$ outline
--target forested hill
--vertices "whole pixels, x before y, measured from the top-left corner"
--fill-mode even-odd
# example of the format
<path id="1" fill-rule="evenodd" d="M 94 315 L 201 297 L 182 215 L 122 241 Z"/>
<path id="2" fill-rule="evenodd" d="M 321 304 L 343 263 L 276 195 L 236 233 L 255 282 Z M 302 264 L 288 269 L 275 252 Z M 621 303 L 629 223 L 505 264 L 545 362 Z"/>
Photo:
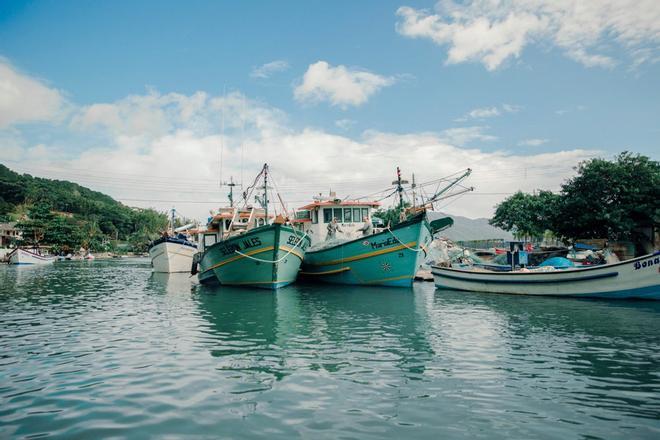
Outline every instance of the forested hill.
<path id="1" fill-rule="evenodd" d="M 99 250 L 107 250 L 110 241 L 117 240 L 131 241 L 135 244 L 148 241 L 166 226 L 167 220 L 165 215 L 150 209 L 131 208 L 102 193 L 94 191 L 72 182 L 40 178 L 25 174 L 18 174 L 0 163 L 0 221 L 17 221 L 24 231 L 24 235 L 40 238 L 40 243 L 56 245 L 52 241 L 67 242 L 65 247 L 82 246 Z M 70 239 L 55 237 L 48 230 L 51 224 L 72 235 Z M 29 228 L 39 229 L 39 233 L 25 234 Z"/>

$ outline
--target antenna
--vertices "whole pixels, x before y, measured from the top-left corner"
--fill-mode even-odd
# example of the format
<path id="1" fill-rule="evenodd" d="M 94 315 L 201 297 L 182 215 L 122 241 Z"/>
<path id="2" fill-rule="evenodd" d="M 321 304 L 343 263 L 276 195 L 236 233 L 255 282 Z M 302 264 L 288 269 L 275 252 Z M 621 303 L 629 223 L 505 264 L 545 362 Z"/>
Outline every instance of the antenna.
<path id="1" fill-rule="evenodd" d="M 228 196 L 230 203 L 230 207 L 233 207 L 234 205 L 233 188 L 238 185 L 233 181 L 233 176 L 230 177 L 230 182 L 228 183 L 223 183 L 224 186 L 228 186 L 230 189 L 229 196 Z"/>

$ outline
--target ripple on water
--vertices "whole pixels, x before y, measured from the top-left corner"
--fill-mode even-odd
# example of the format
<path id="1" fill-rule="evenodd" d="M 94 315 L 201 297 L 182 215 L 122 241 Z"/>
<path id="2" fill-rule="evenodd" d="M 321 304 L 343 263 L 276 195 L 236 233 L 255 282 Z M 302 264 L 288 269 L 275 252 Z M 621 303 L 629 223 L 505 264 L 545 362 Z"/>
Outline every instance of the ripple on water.
<path id="1" fill-rule="evenodd" d="M 47 268 L 0 268 L 0 437 L 127 437 L 139 432 L 147 436 L 277 437 L 366 438 L 507 438 L 660 437 L 660 306 L 654 303 L 583 301 L 479 295 L 435 290 L 429 284 L 416 286 L 413 290 L 299 285 L 272 292 L 227 288 L 211 289 L 192 283 L 187 274 L 151 275 L 147 259 L 56 264 Z"/>

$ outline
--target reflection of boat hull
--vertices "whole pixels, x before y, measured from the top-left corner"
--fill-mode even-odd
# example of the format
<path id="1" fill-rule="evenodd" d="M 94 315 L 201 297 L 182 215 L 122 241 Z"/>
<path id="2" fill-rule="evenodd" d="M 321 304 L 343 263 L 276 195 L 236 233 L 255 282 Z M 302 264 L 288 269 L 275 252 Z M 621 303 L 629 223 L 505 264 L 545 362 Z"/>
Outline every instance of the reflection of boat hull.
<path id="1" fill-rule="evenodd" d="M 55 261 L 55 257 L 48 257 L 32 252 L 22 249 L 18 248 L 8 255 L 9 264 L 24 265 L 39 265 L 50 264 Z"/>
<path id="2" fill-rule="evenodd" d="M 207 284 L 216 281 L 212 275 L 223 285 L 231 285 L 250 286 L 268 289 L 276 289 L 292 283 L 296 278 L 307 247 L 310 243 L 310 239 L 306 236 L 300 244 L 301 234 L 290 227 L 279 224 L 273 224 L 249 230 L 241 235 L 234 236 L 210 246 L 202 255 L 199 265 L 200 270 L 198 276 L 200 282 Z"/>
<path id="3" fill-rule="evenodd" d="M 335 246 L 306 253 L 302 271 L 302 275 L 311 280 L 331 283 L 359 285 L 411 286 L 416 272 L 426 257 L 426 248 L 432 239 L 431 228 L 423 212 L 402 223 L 382 232 L 339 244 Z"/>
<path id="4" fill-rule="evenodd" d="M 660 299 L 660 252 L 622 262 L 598 266 L 549 272 L 493 272 L 464 270 L 434 266 L 432 270 L 437 288 L 493 293 L 577 297 L 628 298 Z"/>
<path id="5" fill-rule="evenodd" d="M 149 254 L 154 272 L 166 273 L 185 272 L 189 272 L 192 265 L 193 256 L 197 250 L 195 245 L 189 242 L 185 242 L 181 240 L 175 241 L 170 241 L 170 239 L 155 243 L 149 250 Z"/>

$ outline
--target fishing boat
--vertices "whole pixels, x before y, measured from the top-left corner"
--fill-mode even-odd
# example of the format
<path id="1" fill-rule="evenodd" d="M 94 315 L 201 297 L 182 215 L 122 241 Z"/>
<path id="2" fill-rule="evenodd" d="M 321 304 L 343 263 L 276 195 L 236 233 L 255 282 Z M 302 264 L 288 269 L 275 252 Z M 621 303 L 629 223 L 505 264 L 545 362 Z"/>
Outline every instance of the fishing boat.
<path id="1" fill-rule="evenodd" d="M 200 233 L 200 252 L 195 258 L 192 270 L 193 274 L 197 273 L 199 281 L 204 284 L 217 283 L 224 285 L 249 286 L 267 289 L 276 289 L 295 282 L 306 250 L 311 242 L 310 237 L 289 225 L 288 216 L 269 214 L 268 180 L 269 176 L 269 169 L 266 163 L 250 188 L 244 192 L 244 205 L 240 208 L 233 206 L 233 192 L 230 193 L 230 207 L 222 209 L 210 219 L 207 229 Z M 256 188 L 264 189 L 261 197 L 256 197 L 261 206 L 250 206 L 246 203 Z M 263 179 L 263 186 L 256 186 Z M 281 203 L 283 209 L 286 214 L 285 205 Z M 282 201 L 278 194 L 278 201 Z"/>
<path id="2" fill-rule="evenodd" d="M 571 268 L 560 270 L 544 269 L 537 271 L 496 272 L 483 270 L 471 270 L 434 266 L 432 267 L 436 288 L 493 293 L 567 297 L 590 297 L 620 299 L 632 298 L 660 300 L 660 252 L 625 261 L 583 268 Z"/>
<path id="3" fill-rule="evenodd" d="M 404 210 L 403 197 L 403 180 L 397 167 L 396 191 L 399 195 L 399 210 L 405 217 L 397 224 L 377 229 L 358 237 L 343 241 L 329 240 L 324 243 L 316 243 L 306 252 L 302 267 L 301 275 L 309 280 L 329 283 L 359 285 L 375 285 L 405 287 L 411 286 L 417 272 L 425 261 L 434 234 L 454 223 L 449 217 L 429 221 L 427 215 L 428 204 Z M 380 204 L 376 202 L 344 201 L 336 198 L 332 200 L 320 200 L 301 209 L 308 212 L 309 224 L 308 229 L 315 240 L 323 236 L 323 229 L 332 221 L 341 228 L 351 227 L 347 220 L 354 223 L 359 222 L 355 217 L 358 212 L 365 219 L 371 219 L 371 210 Z M 349 229 L 352 234 L 356 231 Z"/>
<path id="4" fill-rule="evenodd" d="M 52 256 L 43 255 L 38 249 L 30 250 L 25 249 L 21 248 L 16 248 L 9 254 L 7 256 L 9 264 L 24 265 L 39 265 L 50 264 L 54 262 L 56 258 Z"/>
<path id="5" fill-rule="evenodd" d="M 193 225 L 189 224 L 175 229 L 175 220 L 176 212 L 173 208 L 171 212 L 168 230 L 164 233 L 162 237 L 154 241 L 150 244 L 149 251 L 153 272 L 166 273 L 189 272 L 193 261 L 193 257 L 197 250 L 197 244 L 193 242 L 182 232 Z"/>

